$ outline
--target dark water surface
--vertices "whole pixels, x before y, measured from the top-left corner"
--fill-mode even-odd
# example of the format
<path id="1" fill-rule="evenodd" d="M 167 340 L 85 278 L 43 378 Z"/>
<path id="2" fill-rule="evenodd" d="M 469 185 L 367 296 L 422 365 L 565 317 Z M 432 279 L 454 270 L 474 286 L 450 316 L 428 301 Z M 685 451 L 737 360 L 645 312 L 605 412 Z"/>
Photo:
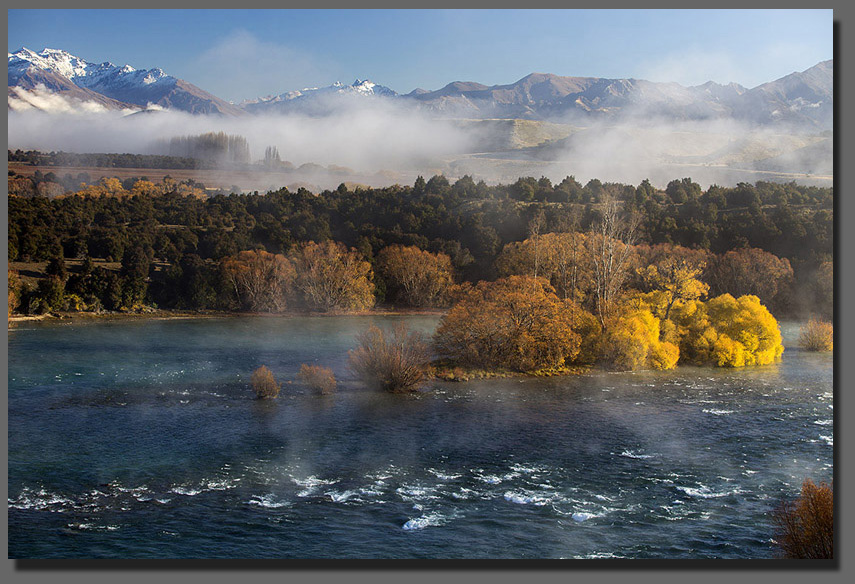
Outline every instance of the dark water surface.
<path id="1" fill-rule="evenodd" d="M 432 332 L 436 317 L 247 318 L 235 318 L 56 325 L 28 324 L 9 331 L 9 556 L 15 558 L 602 558 L 758 558 L 774 556 L 769 512 L 783 496 L 795 496 L 804 477 L 830 481 L 833 467 L 832 357 L 796 349 L 797 325 L 782 325 L 787 349 L 780 364 L 739 370 L 687 367 L 668 372 L 592 373 L 574 377 L 435 384 L 415 397 L 365 391 L 346 370 L 347 351 L 370 322 L 388 326 L 403 318 L 413 327 Z M 316 396 L 293 379 L 304 361 L 332 367 L 340 382 L 336 395 Z M 247 383 L 251 372 L 265 363 L 284 384 L 278 401 L 256 401 Z"/>

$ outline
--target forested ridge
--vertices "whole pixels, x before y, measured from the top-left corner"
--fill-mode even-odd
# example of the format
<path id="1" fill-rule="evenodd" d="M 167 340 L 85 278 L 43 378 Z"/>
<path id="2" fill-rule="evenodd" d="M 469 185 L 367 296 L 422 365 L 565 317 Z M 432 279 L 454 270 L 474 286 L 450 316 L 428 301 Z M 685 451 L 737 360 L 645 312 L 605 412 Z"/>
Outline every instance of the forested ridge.
<path id="1" fill-rule="evenodd" d="M 650 290 L 640 270 L 663 256 L 695 251 L 699 279 L 712 286 L 710 293 L 753 293 L 780 314 L 830 313 L 833 248 L 833 189 L 767 182 L 703 189 L 689 178 L 676 179 L 660 190 L 645 180 L 637 186 L 592 180 L 583 185 L 570 176 L 555 185 L 548 178 L 521 178 L 513 184 L 490 186 L 466 176 L 452 183 L 441 175 L 425 180 L 419 177 L 413 186 L 395 185 L 383 188 L 347 188 L 344 184 L 316 195 L 304 189 L 206 197 L 201 184 L 189 182 L 104 179 L 54 197 L 9 197 L 9 262 L 37 262 L 92 258 L 123 263 L 120 271 L 103 270 L 89 261 L 84 283 L 78 273 L 63 274 L 63 290 L 78 295 L 81 304 L 114 310 L 147 304 L 168 308 L 213 309 L 251 309 L 223 276 L 226 262 L 250 250 L 289 258 L 292 263 L 305 258 L 308 243 L 337 242 L 323 252 L 367 262 L 366 278 L 373 283 L 373 302 L 402 303 L 401 284 L 385 276 L 382 251 L 390 246 L 427 251 L 427 256 L 446 257 L 454 283 L 488 281 L 514 273 L 506 261 L 515 248 L 538 245 L 549 234 L 568 233 L 591 234 L 602 221 L 606 203 L 615 203 L 622 217 L 633 218 L 635 227 L 626 286 Z M 28 300 L 15 308 L 24 312 L 61 308 L 36 291 L 18 290 L 16 298 Z M 538 277 L 537 257 L 534 265 L 520 268 Z M 9 183 L 35 180 L 10 174 Z"/>

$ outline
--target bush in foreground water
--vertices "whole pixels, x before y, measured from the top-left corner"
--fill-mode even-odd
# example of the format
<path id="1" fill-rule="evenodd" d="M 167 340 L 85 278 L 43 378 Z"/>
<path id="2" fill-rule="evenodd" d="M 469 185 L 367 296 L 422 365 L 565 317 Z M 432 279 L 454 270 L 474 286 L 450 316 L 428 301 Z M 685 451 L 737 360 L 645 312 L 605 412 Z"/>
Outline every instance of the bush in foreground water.
<path id="1" fill-rule="evenodd" d="M 262 365 L 254 371 L 251 377 L 251 385 L 256 394 L 259 399 L 269 399 L 276 398 L 280 391 L 280 385 L 277 383 L 273 374 L 267 367 Z"/>
<path id="2" fill-rule="evenodd" d="M 402 322 L 389 333 L 373 325 L 366 331 L 357 336 L 359 345 L 356 349 L 349 351 L 349 366 L 354 373 L 367 384 L 389 392 L 398 393 L 414 391 L 427 379 L 430 367 L 431 352 L 428 344 L 420 333 L 409 331 Z"/>
<path id="3" fill-rule="evenodd" d="M 298 376 L 299 379 L 309 387 L 323 394 L 328 394 L 334 392 L 337 384 L 333 371 L 329 368 L 314 365 L 302 364 Z"/>
<path id="4" fill-rule="evenodd" d="M 775 541 L 784 557 L 790 559 L 833 559 L 833 485 L 822 483 L 817 485 L 809 479 L 804 481 L 800 495 L 795 501 L 783 503 L 773 514 L 773 519 L 777 529 Z"/>
<path id="5" fill-rule="evenodd" d="M 805 349 L 809 351 L 833 351 L 833 324 L 821 320 L 811 319 L 805 326 L 800 329 L 800 345 Z"/>

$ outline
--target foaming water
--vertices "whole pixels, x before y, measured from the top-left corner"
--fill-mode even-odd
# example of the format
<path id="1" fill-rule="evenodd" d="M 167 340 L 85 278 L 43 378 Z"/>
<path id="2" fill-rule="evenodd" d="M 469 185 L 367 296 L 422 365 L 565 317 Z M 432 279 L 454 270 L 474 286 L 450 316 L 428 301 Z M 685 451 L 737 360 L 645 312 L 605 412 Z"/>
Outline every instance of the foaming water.
<path id="1" fill-rule="evenodd" d="M 769 513 L 783 497 L 795 496 L 804 478 L 830 480 L 833 469 L 832 357 L 787 349 L 780 364 L 741 370 L 684 367 L 670 372 L 598 373 L 547 379 L 511 379 L 435 384 L 417 396 L 388 395 L 365 390 L 345 368 L 354 337 L 372 322 L 389 326 L 399 317 L 247 318 L 90 324 L 60 327 L 41 325 L 16 330 L 9 340 L 9 557 L 134 557 L 539 558 L 760 558 L 773 556 Z M 301 385 L 295 375 L 304 361 L 332 367 L 340 383 L 336 395 L 320 397 Z M 278 401 L 253 400 L 248 377 L 260 363 L 269 366 L 284 387 Z M 437 324 L 434 317 L 407 317 L 412 326 L 428 332 Z"/>

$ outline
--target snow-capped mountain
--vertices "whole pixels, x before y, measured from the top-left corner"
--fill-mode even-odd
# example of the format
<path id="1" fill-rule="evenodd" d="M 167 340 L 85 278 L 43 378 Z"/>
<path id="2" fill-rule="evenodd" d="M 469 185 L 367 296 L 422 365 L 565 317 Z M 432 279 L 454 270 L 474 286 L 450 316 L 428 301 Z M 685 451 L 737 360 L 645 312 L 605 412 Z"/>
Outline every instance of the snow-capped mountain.
<path id="1" fill-rule="evenodd" d="M 238 115 L 241 110 L 187 82 L 167 74 L 161 69 L 138 70 L 128 65 L 118 66 L 106 61 L 99 64 L 88 62 L 65 51 L 47 48 L 38 53 L 23 47 L 14 53 L 8 53 L 8 82 L 11 94 L 41 89 L 85 102 L 94 101 L 110 109 L 141 109 L 153 105 L 195 113 L 216 113 Z"/>
<path id="2" fill-rule="evenodd" d="M 281 94 L 242 101 L 238 106 L 249 112 L 258 113 L 269 111 L 287 111 L 296 109 L 301 110 L 315 106 L 333 105 L 329 103 L 340 97 L 360 96 L 367 97 L 397 97 L 398 93 L 387 87 L 375 83 L 367 79 L 363 80 L 357 79 L 352 84 L 346 85 L 338 81 L 327 87 L 316 88 L 307 88 L 289 91 Z"/>
<path id="3" fill-rule="evenodd" d="M 455 81 L 436 91 L 418 89 L 404 95 L 369 80 L 357 79 L 349 85 L 337 82 L 329 86 L 301 89 L 231 104 L 157 68 L 145 70 L 108 63 L 93 64 L 62 50 L 44 49 L 40 54 L 25 48 L 8 54 L 9 108 L 36 107 L 51 100 L 27 99 L 33 95 L 40 97 L 57 95 L 111 109 L 142 109 L 152 105 L 194 113 L 214 113 L 230 115 L 297 112 L 319 117 L 340 111 L 343 106 L 393 100 L 401 106 L 444 117 L 548 120 L 584 124 L 591 119 L 719 120 L 736 119 L 759 125 L 787 126 L 809 130 L 830 129 L 833 124 L 833 61 L 822 62 L 807 70 L 749 89 L 734 83 L 723 85 L 711 82 L 692 87 L 637 79 L 617 79 L 586 77 L 566 77 L 545 73 L 532 73 L 511 84 L 487 86 L 476 82 Z"/>

